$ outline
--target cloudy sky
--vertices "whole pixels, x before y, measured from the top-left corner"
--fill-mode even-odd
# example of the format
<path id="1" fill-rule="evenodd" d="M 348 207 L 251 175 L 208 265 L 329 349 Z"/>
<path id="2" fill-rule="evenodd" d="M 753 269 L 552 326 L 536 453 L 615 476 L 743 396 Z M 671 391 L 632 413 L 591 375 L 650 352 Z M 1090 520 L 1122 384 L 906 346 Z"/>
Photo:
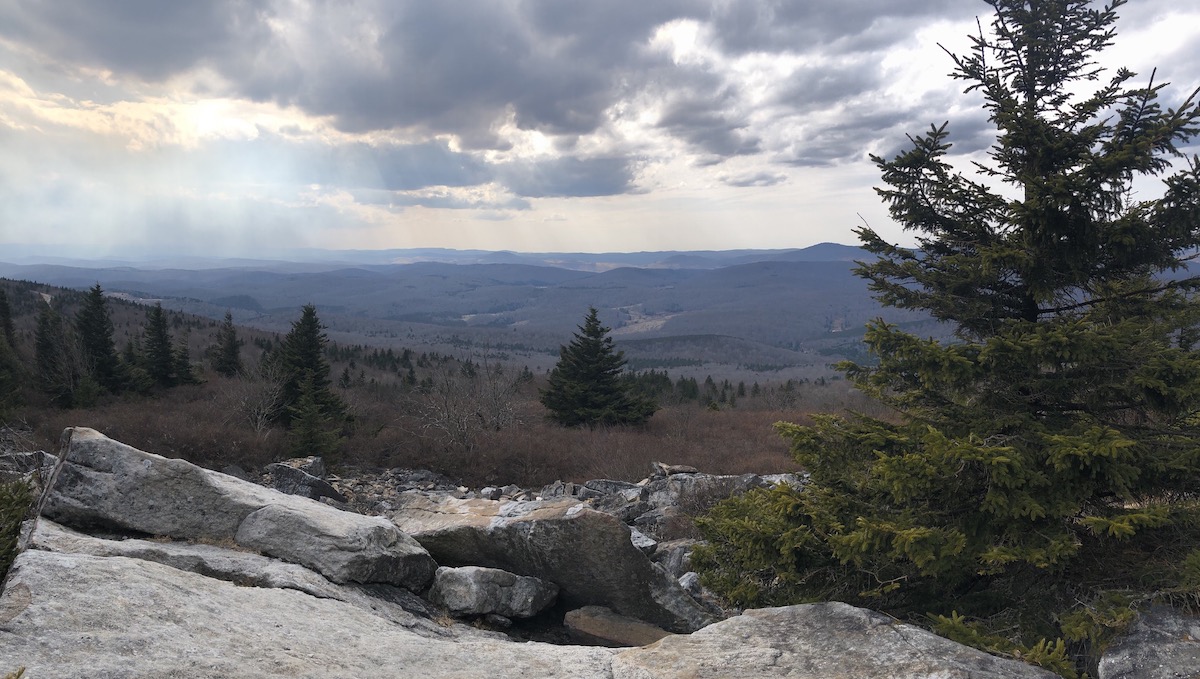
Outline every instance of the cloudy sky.
<path id="1" fill-rule="evenodd" d="M 281 245 L 338 248 L 442 247 L 544 251 L 614 251 L 801 247 L 824 241 L 853 243 L 852 228 L 864 220 L 894 241 L 905 242 L 872 191 L 878 176 L 868 154 L 893 155 L 912 134 L 948 119 L 958 153 L 977 153 L 991 141 L 979 102 L 946 77 L 952 62 L 937 44 L 963 53 L 978 14 L 987 23 L 987 4 L 963 0 L 0 0 L 0 244 L 71 245 L 96 255 L 152 251 L 262 255 Z M 1174 82 L 1167 99 L 1200 84 L 1200 2 L 1134 0 L 1121 10 L 1118 41 L 1102 61 Z"/>

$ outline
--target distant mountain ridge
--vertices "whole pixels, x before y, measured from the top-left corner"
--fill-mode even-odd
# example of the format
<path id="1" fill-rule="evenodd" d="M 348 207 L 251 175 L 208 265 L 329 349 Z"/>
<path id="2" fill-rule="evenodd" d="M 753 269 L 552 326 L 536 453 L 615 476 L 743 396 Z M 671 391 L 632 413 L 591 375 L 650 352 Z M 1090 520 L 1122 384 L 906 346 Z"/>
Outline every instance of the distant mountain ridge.
<path id="1" fill-rule="evenodd" d="M 313 272 L 347 267 L 400 265 L 433 262 L 449 264 L 520 264 L 596 272 L 623 267 L 682 269 L 711 269 L 760 261 L 851 261 L 871 256 L 858 247 L 832 243 L 822 243 L 808 247 L 793 249 L 747 249 L 716 251 L 662 251 L 590 253 L 524 253 L 509 251 L 463 250 L 440 248 L 421 248 L 374 250 L 338 250 L 302 249 L 280 250 L 278 258 L 263 259 L 148 255 L 117 258 L 98 258 L 60 253 L 43 246 L 0 245 L 0 263 L 16 265 L 52 265 L 93 269 L 132 268 L 146 270 L 182 269 L 187 270 L 222 269 L 251 269 L 273 271 Z"/>
<path id="2" fill-rule="evenodd" d="M 570 337 L 588 307 L 596 307 L 630 357 L 666 365 L 692 362 L 820 367 L 840 357 L 860 357 L 862 327 L 873 317 L 910 325 L 921 334 L 938 335 L 944 332 L 925 315 L 878 306 L 864 280 L 853 274 L 854 261 L 869 257 L 862 249 L 826 243 L 805 249 L 635 253 L 525 253 L 435 250 L 331 253 L 327 262 L 228 262 L 236 266 L 199 268 L 124 265 L 114 267 L 0 263 L 0 275 L 81 289 L 99 282 L 107 291 L 147 299 L 162 299 L 165 306 L 218 319 L 229 309 L 239 322 L 275 331 L 286 329 L 302 304 L 316 303 L 322 319 L 342 341 L 385 341 L 391 337 L 431 345 L 507 347 L 552 356 Z M 421 261 L 396 263 L 403 253 Z"/>

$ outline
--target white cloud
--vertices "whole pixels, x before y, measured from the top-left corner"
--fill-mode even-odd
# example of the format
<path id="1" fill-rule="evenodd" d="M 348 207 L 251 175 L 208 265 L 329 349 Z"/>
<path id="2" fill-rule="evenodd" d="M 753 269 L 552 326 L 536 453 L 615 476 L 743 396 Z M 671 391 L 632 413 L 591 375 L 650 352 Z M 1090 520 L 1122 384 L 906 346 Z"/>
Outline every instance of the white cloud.
<path id="1" fill-rule="evenodd" d="M 569 6 L 550 0 L 431 3 L 412 0 L 213 0 L 203 3 L 169 3 L 148 14 L 116 0 L 65 0 L 0 7 L 0 242 L 91 241 L 119 248 L 123 240 L 163 246 L 258 248 L 287 240 L 333 247 L 445 246 L 538 250 L 614 250 L 798 246 L 821 241 L 850 242 L 860 212 L 880 231 L 902 240 L 870 188 L 878 179 L 867 154 L 892 154 L 928 125 L 950 119 L 957 153 L 976 153 L 991 141 L 979 98 L 961 96 L 962 83 L 947 79 L 953 63 L 937 45 L 964 52 L 979 7 L 954 0 L 842 0 L 834 5 L 743 0 L 621 0 Z M 1189 89 L 1200 65 L 1200 12 L 1162 0 L 1148 0 L 1121 8 L 1127 14 L 1105 64 L 1122 64 L 1175 81 L 1167 99 Z"/>

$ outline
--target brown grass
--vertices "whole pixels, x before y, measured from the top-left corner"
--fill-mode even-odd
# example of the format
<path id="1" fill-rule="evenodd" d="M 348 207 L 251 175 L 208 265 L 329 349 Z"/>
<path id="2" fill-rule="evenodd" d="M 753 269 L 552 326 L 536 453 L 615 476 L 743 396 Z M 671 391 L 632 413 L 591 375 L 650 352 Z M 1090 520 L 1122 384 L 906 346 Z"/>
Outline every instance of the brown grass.
<path id="1" fill-rule="evenodd" d="M 210 384 L 197 386 L 181 387 L 154 398 L 130 397 L 112 401 L 90 409 L 60 410 L 49 408 L 28 408 L 26 418 L 33 430 L 35 440 L 43 449 L 53 450 L 59 435 L 68 426 L 89 427 L 136 448 L 168 457 L 185 459 L 213 469 L 235 464 L 252 471 L 270 462 L 286 457 L 286 447 L 282 431 L 273 430 L 260 437 L 248 426 L 232 420 L 219 399 L 219 392 Z"/>
<path id="2" fill-rule="evenodd" d="M 791 410 L 774 410 L 766 400 L 740 399 L 737 409 L 711 410 L 692 402 L 672 405 L 661 410 L 643 427 L 562 428 L 547 421 L 533 387 L 524 391 L 516 408 L 520 424 L 502 431 L 481 431 L 470 450 L 450 447 L 424 434 L 411 408 L 411 396 L 383 389 L 355 388 L 343 392 L 355 414 L 355 426 L 346 430 L 338 455 L 330 461 L 336 473 L 397 467 L 433 469 L 472 486 L 512 483 L 532 489 L 556 480 L 582 482 L 595 477 L 637 481 L 651 473 L 651 461 L 690 465 L 709 473 L 730 474 L 792 472 L 797 467 L 772 425 L 777 421 L 806 422 L 808 413 L 871 408 L 870 404 L 841 384 L 806 391 Z M 113 399 L 94 408 L 65 411 L 35 404 L 25 409 L 24 417 L 33 430 L 36 444 L 50 451 L 66 426 L 87 426 L 142 450 L 189 461 L 218 470 L 234 464 L 254 473 L 266 464 L 289 456 L 285 432 L 275 427 L 258 432 L 236 413 L 237 381 L 211 376 L 204 385 L 177 388 L 152 398 L 131 396 Z"/>

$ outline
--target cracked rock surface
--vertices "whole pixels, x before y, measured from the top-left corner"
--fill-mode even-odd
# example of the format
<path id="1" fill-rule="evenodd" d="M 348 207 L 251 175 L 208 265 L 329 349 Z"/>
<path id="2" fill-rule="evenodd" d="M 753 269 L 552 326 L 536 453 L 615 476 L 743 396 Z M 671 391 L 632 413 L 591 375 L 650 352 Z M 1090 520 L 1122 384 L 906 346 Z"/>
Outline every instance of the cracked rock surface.
<path id="1" fill-rule="evenodd" d="M 640 679 L 776 677 L 812 678 L 1053 679 L 1053 675 L 1019 662 L 989 656 L 876 613 L 836 603 L 753 610 L 688 634 L 668 635 L 646 646 L 621 650 L 591 646 L 516 643 L 503 635 L 456 623 L 418 596 L 437 564 L 399 525 L 422 536 L 445 566 L 490 559 L 527 575 L 550 572 L 566 600 L 585 605 L 591 597 L 681 632 L 701 627 L 712 620 L 665 569 L 632 544 L 625 522 L 570 498 L 540 502 L 473 501 L 408 493 L 390 520 L 344 512 L 311 499 L 285 495 L 228 476 L 130 448 L 90 430 L 74 428 L 69 455 L 46 511 L 69 528 L 44 518 L 33 524 L 0 595 L 0 676 L 23 666 L 31 679 L 158 677 L 374 679 L 387 677 Z M 507 573 L 467 569 L 523 605 L 541 598 L 516 584 L 532 582 Z M 685 567 L 684 554 L 655 547 L 674 568 Z M 639 503 L 642 491 L 609 482 L 611 488 Z M 666 632 L 652 629 L 653 634 L 626 643 L 646 643 Z M 619 620 L 622 634 L 640 622 Z"/>

